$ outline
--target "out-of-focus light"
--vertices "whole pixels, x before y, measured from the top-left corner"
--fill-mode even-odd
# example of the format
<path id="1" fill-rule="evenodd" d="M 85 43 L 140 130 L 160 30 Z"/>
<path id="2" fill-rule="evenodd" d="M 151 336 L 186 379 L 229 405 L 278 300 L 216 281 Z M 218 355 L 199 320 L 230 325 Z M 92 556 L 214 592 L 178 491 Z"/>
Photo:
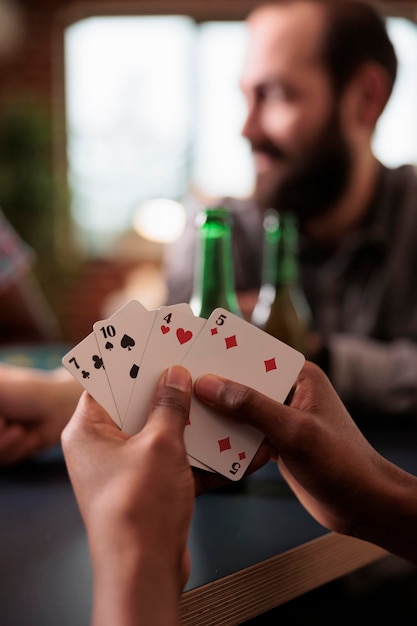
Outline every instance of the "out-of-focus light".
<path id="1" fill-rule="evenodd" d="M 178 202 L 171 199 L 162 198 L 147 201 L 140 204 L 134 213 L 133 218 L 133 228 L 140 236 L 148 240 L 163 243 L 168 243 L 173 241 L 178 238 L 184 229 L 186 218 L 186 212 L 184 207 Z"/>

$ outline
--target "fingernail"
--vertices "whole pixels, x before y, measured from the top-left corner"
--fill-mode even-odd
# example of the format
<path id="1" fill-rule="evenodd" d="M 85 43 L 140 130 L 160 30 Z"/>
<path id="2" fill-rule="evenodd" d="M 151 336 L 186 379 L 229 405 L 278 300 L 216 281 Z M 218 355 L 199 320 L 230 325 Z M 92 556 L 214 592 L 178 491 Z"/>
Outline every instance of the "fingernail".
<path id="1" fill-rule="evenodd" d="M 191 381 L 190 376 L 187 370 L 180 366 L 170 366 L 167 371 L 165 382 L 168 386 L 179 389 L 181 391 L 190 391 Z"/>
<path id="2" fill-rule="evenodd" d="M 208 374 L 201 377 L 196 381 L 195 385 L 195 389 L 199 396 L 212 400 L 217 400 L 224 386 L 224 382 L 220 379 L 212 375 Z"/>

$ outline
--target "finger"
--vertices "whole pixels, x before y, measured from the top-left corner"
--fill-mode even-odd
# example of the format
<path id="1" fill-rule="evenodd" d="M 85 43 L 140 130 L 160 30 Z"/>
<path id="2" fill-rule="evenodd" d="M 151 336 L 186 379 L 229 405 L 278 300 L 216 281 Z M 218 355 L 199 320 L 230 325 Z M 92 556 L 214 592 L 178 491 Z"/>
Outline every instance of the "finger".
<path id="1" fill-rule="evenodd" d="M 306 361 L 297 379 L 291 399 L 291 406 L 297 408 L 315 413 L 320 406 L 322 411 L 325 406 L 329 408 L 335 403 L 341 405 L 341 401 L 326 374 L 314 363 Z"/>
<path id="2" fill-rule="evenodd" d="M 177 365 L 174 365 L 167 369 L 162 375 L 153 398 L 152 404 L 148 420 L 148 424 L 163 424 L 163 428 L 174 435 L 183 434 L 185 426 L 189 417 L 192 383 L 190 374 L 187 369 Z"/>
<path id="3" fill-rule="evenodd" d="M 249 475 L 253 473 L 268 463 L 273 457 L 275 451 L 269 442 L 266 438 L 262 443 L 249 465 L 244 475 Z"/>

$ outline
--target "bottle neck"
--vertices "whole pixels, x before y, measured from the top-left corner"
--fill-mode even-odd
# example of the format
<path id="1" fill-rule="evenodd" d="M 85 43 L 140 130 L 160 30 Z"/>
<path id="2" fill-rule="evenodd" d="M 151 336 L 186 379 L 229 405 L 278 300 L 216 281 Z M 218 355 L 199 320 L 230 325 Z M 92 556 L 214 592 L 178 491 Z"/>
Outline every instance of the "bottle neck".
<path id="1" fill-rule="evenodd" d="M 280 216 L 274 211 L 269 211 L 265 217 L 264 224 L 264 239 L 262 281 L 262 285 L 272 285 L 277 288 L 285 286 L 297 285 L 299 276 L 298 273 L 298 261 L 297 257 L 298 249 L 298 235 L 295 223 L 291 216 L 284 215 Z"/>
<path id="2" fill-rule="evenodd" d="M 264 223 L 264 236 L 262 282 L 257 301 L 252 314 L 252 322 L 257 326 L 292 345 L 300 343 L 294 339 L 299 325 L 303 326 L 305 321 L 309 316 L 309 309 L 299 285 L 298 262 L 297 251 L 298 235 L 295 223 L 292 216 L 278 214 L 274 209 L 265 212 Z"/>
<path id="3" fill-rule="evenodd" d="M 206 220 L 197 228 L 197 242 L 193 292 L 190 304 L 195 314 L 207 318 L 215 308 L 222 307 L 237 315 L 242 316 L 238 303 L 235 291 L 232 250 L 231 229 L 228 221 L 229 217 L 225 211 L 216 216 L 217 211 L 206 211 Z"/>

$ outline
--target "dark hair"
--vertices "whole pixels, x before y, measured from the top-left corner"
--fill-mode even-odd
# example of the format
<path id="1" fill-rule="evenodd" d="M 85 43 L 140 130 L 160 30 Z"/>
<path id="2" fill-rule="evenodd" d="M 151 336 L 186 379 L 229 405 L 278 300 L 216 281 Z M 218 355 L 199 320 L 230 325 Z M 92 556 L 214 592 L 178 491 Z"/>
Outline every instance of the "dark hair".
<path id="1" fill-rule="evenodd" d="M 391 92 L 395 82 L 397 71 L 397 59 L 395 51 L 386 29 L 385 21 L 380 13 L 372 5 L 356 0 L 314 0 L 324 7 L 325 19 L 322 46 L 321 50 L 323 62 L 329 73 L 335 94 L 339 96 L 362 64 L 370 61 L 378 64 L 386 70 Z"/>
<path id="2" fill-rule="evenodd" d="M 386 71 L 390 86 L 389 96 L 395 83 L 397 71 L 397 59 L 395 51 L 387 32 L 384 18 L 379 10 L 367 0 L 261 0 L 253 12 L 262 7 L 284 6 L 304 2 L 315 4 L 323 9 L 323 21 L 322 40 L 318 42 L 321 59 L 328 73 L 336 97 L 340 96 L 343 91 L 362 64 L 370 61 L 379 64 Z"/>

